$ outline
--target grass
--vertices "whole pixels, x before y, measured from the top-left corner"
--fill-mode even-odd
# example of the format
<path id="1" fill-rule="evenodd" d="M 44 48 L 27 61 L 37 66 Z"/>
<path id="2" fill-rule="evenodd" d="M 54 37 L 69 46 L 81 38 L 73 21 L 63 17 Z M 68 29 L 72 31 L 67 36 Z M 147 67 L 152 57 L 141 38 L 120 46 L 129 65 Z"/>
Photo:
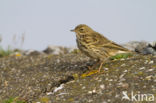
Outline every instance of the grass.
<path id="1" fill-rule="evenodd" d="M 15 50 L 17 49 L 14 48 L 20 48 L 18 50 L 22 50 L 22 47 L 24 43 L 25 39 L 25 33 L 21 33 L 23 34 L 16 36 L 18 35 L 15 35 L 13 36 L 11 45 L 10 45 L 5 49 L 4 49 L 2 44 L 1 46 L 1 43 L 3 40 L 2 36 L 0 34 L 0 59 L 1 57 L 10 56 L 8 55 L 12 54 L 16 52 Z"/>

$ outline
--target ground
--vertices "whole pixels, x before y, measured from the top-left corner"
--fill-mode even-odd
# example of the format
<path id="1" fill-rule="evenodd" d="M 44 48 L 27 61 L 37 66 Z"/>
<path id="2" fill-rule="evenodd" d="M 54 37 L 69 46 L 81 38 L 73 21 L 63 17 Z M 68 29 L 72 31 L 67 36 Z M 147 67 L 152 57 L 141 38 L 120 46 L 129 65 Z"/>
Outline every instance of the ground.
<path id="1" fill-rule="evenodd" d="M 4 57 L 0 59 L 0 103 L 2 103 L 11 98 L 13 98 L 15 102 L 16 100 L 34 103 L 94 103 L 133 103 L 141 101 L 143 99 L 143 103 L 148 103 L 149 101 L 156 102 L 156 57 L 151 55 L 141 55 L 137 54 L 125 59 L 110 60 L 104 64 L 102 69 L 100 73 L 97 72 L 98 66 L 94 68 L 90 69 L 88 68 L 95 64 L 95 60 L 92 60 L 80 53 L 69 53 L 62 55 L 46 55 L 42 54 L 26 56 L 12 56 Z M 129 99 L 130 100 L 122 98 L 125 92 Z M 141 94 L 148 94 L 146 98 L 141 98 Z M 136 95 L 136 97 L 132 99 L 132 93 Z M 153 101 L 152 95 L 155 97 Z"/>

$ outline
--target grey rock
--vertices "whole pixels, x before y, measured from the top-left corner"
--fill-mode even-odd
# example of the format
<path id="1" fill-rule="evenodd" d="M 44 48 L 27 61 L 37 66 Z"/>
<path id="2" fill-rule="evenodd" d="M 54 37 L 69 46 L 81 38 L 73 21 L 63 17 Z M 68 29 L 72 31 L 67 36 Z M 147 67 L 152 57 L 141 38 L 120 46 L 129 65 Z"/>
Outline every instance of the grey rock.
<path id="1" fill-rule="evenodd" d="M 144 54 L 145 55 L 149 54 L 156 55 L 156 42 L 149 43 L 145 41 L 133 41 L 129 42 L 121 45 L 124 47 L 132 51 L 134 51 L 138 53 Z"/>
<path id="2" fill-rule="evenodd" d="M 156 42 L 151 42 L 153 43 L 150 43 L 144 48 L 143 49 L 141 52 L 143 53 L 141 54 L 149 54 L 156 55 Z"/>
<path id="3" fill-rule="evenodd" d="M 72 51 L 74 48 L 70 48 L 66 47 L 58 46 L 49 45 L 45 50 L 43 50 L 44 53 L 49 54 L 66 54 Z"/>
<path id="4" fill-rule="evenodd" d="M 148 42 L 144 41 L 131 41 L 129 42 L 121 45 L 124 47 L 132 51 L 138 51 L 139 52 L 148 45 Z"/>
<path id="5" fill-rule="evenodd" d="M 154 49 L 156 52 L 156 41 L 153 42 L 148 44 L 148 47 L 150 47 Z"/>
<path id="6" fill-rule="evenodd" d="M 156 50 L 151 47 L 147 47 L 145 48 L 141 51 L 143 55 L 144 54 L 151 54 L 156 55 Z"/>
<path id="7" fill-rule="evenodd" d="M 34 56 L 32 55 L 39 55 L 44 54 L 42 52 L 35 50 L 31 49 L 29 50 L 23 51 L 23 55 L 27 55 L 26 56 L 30 55 Z"/>

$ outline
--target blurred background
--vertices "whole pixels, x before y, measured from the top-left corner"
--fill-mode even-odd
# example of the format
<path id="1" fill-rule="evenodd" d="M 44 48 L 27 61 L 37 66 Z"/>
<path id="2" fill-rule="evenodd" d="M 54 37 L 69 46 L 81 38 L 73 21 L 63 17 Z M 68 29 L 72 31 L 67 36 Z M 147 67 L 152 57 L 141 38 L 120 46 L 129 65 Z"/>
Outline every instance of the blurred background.
<path id="1" fill-rule="evenodd" d="M 1 44 L 3 47 L 7 47 L 9 45 L 17 47 L 15 48 L 30 49 L 43 50 L 49 45 L 57 45 L 71 47 L 76 47 L 75 34 L 69 31 L 79 24 L 86 24 L 93 28 L 96 31 L 104 35 L 108 38 L 118 43 L 123 43 L 136 40 L 138 41 L 143 40 L 148 41 L 152 41 L 156 40 L 156 0 L 0 0 L 0 33 L 2 41 Z"/>

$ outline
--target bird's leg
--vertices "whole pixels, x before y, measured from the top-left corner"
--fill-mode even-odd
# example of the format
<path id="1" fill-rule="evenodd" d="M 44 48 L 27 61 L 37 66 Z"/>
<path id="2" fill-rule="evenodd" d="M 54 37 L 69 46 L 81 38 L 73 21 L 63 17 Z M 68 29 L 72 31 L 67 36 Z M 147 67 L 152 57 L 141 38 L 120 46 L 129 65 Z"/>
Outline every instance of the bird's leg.
<path id="1" fill-rule="evenodd" d="M 98 71 L 100 74 L 100 71 L 104 63 L 104 62 L 103 60 L 100 64 L 100 66 Z"/>
<path id="2" fill-rule="evenodd" d="M 93 64 L 90 68 L 89 66 L 89 70 L 90 70 L 96 67 L 100 62 L 98 59 L 95 64 Z"/>

